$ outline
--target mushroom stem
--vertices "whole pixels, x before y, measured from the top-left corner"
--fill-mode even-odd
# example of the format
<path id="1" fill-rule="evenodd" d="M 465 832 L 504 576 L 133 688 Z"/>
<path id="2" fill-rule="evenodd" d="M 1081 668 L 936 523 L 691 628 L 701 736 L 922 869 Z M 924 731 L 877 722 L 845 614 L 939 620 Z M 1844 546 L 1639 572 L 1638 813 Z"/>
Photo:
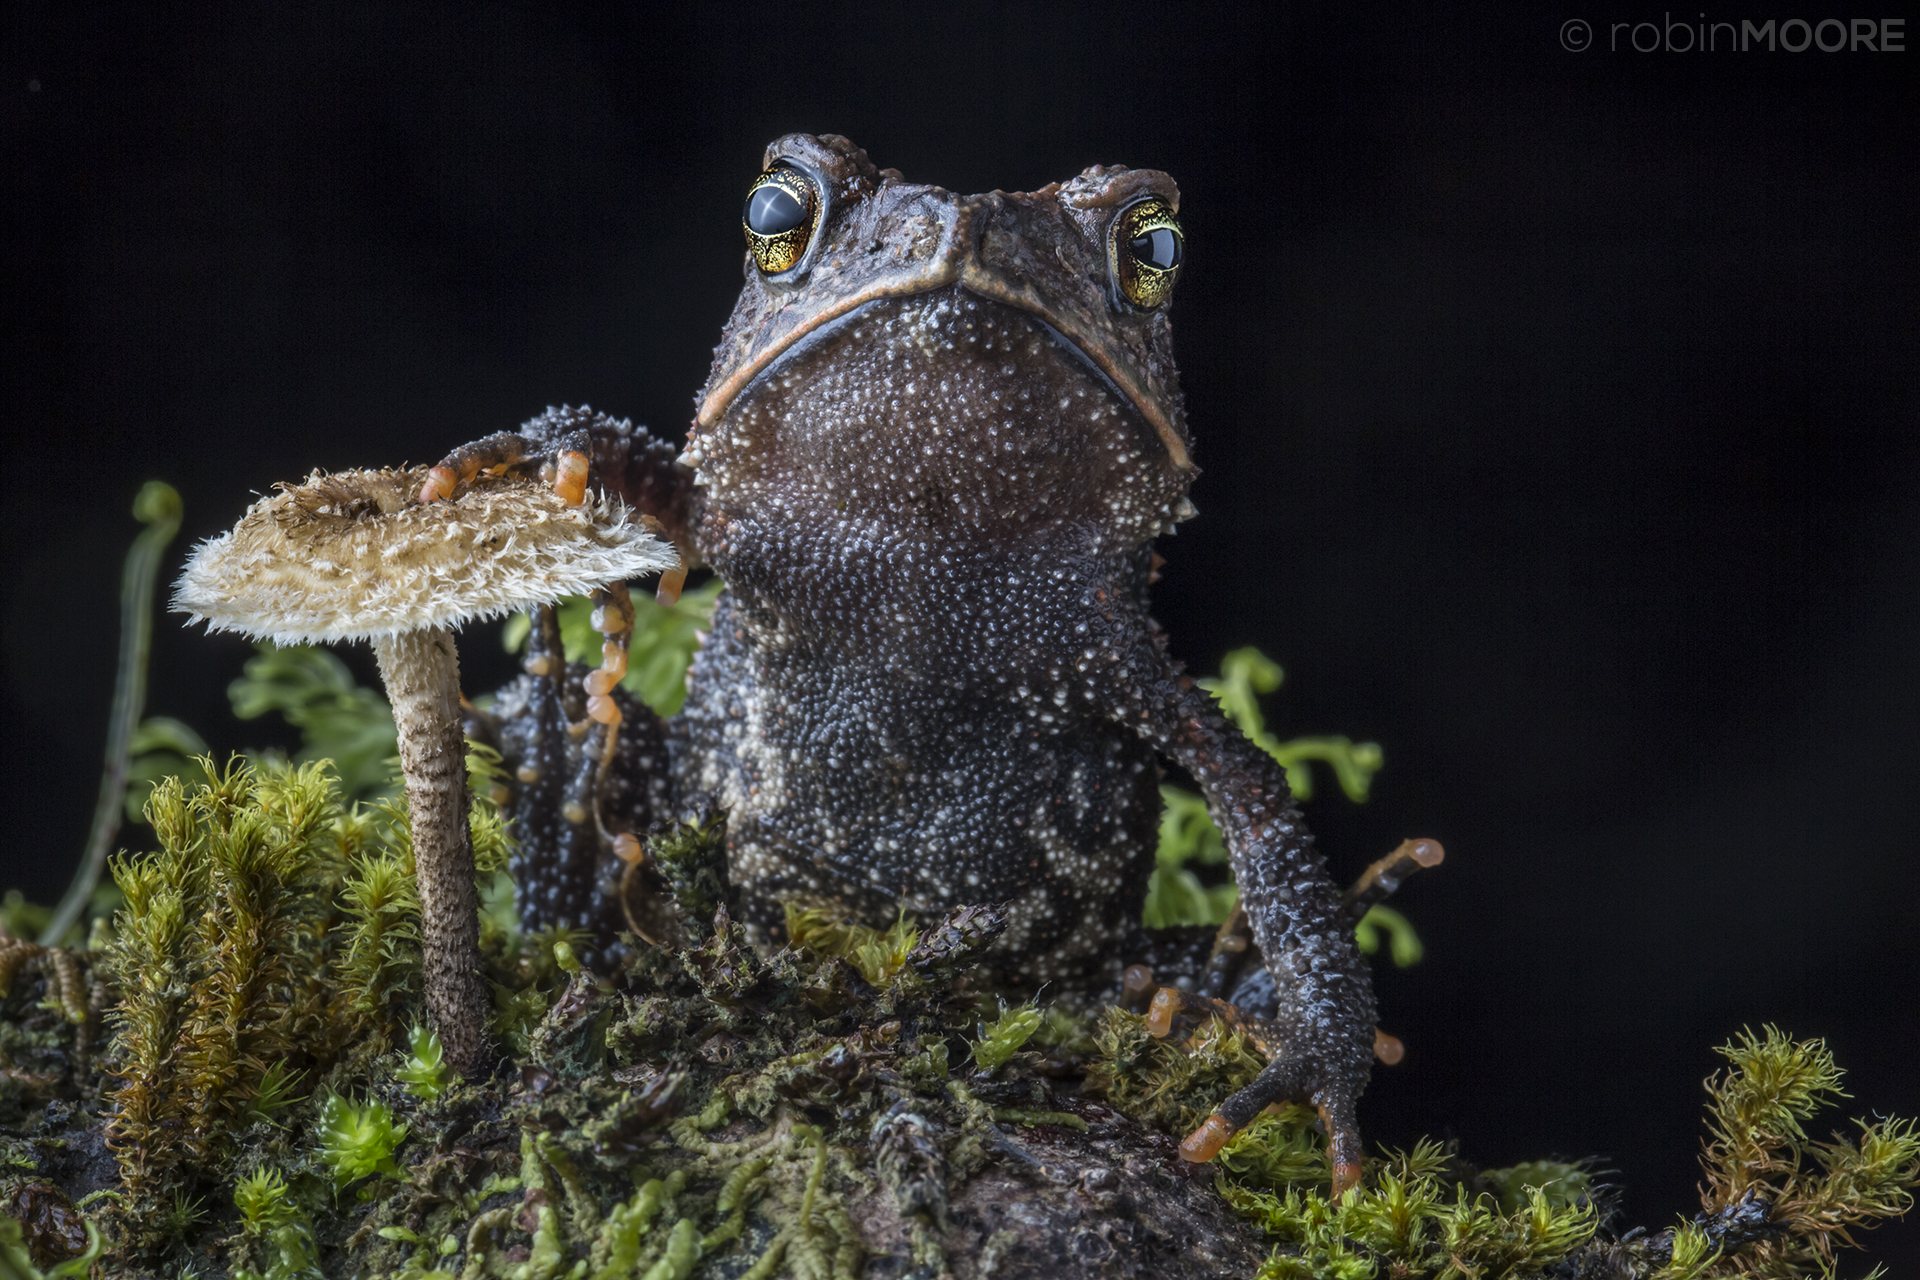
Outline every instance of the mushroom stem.
<path id="1" fill-rule="evenodd" d="M 421 912 L 425 994 L 429 1015 L 453 1067 L 469 1077 L 479 1072 L 486 1062 L 488 997 L 480 972 L 478 898 L 471 836 L 456 645 L 452 633 L 443 627 L 432 627 L 373 639 L 373 646 L 394 716 L 408 803 Z"/>

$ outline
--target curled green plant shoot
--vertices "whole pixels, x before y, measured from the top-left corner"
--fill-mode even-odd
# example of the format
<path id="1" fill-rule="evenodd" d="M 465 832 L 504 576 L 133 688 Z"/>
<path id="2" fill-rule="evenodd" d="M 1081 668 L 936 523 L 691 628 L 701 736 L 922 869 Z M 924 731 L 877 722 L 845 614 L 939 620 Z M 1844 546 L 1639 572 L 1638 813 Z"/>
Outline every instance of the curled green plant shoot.
<path id="1" fill-rule="evenodd" d="M 181 502 L 177 491 L 162 481 L 148 481 L 136 496 L 132 514 L 148 527 L 137 536 L 124 565 L 121 592 L 121 636 L 113 702 L 100 787 L 88 843 L 71 884 L 39 937 L 42 945 L 59 945 L 80 917 L 100 879 L 121 821 L 133 737 L 145 706 L 153 621 L 152 601 L 162 556 L 180 526 Z"/>

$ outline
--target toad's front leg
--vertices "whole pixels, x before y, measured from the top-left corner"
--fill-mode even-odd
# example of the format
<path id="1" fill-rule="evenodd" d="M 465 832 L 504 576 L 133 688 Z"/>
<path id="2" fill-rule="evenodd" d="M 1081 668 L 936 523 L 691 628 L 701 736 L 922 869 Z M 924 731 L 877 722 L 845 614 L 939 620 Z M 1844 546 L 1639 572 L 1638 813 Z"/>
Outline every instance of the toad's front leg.
<path id="1" fill-rule="evenodd" d="M 620 498 L 657 524 L 659 532 L 674 543 L 685 567 L 697 564 L 690 532 L 694 472 L 676 462 L 677 448 L 629 422 L 584 408 L 562 407 L 531 419 L 514 432 L 497 433 L 456 448 L 430 470 L 417 498 L 424 504 L 448 498 L 480 474 L 534 473 L 543 477 L 567 503 L 579 505 L 591 489 L 602 489 Z M 663 573 L 659 589 L 663 603 L 672 603 L 687 575 L 684 568 Z"/>
<path id="2" fill-rule="evenodd" d="M 1198 782 L 1225 841 L 1253 937 L 1277 986 L 1278 1008 L 1272 1023 L 1270 1063 L 1250 1085 L 1228 1098 L 1181 1149 L 1186 1158 L 1205 1161 L 1269 1104 L 1291 1101 L 1316 1107 L 1328 1134 L 1336 1195 L 1357 1183 L 1361 1172 L 1361 1144 L 1354 1106 L 1367 1083 L 1374 1052 L 1376 1017 L 1370 972 L 1357 949 L 1343 897 L 1331 880 L 1277 763 L 1225 720 L 1211 697 L 1173 667 L 1159 631 L 1148 625 L 1136 640 L 1107 648 L 1120 688 L 1119 715 Z M 1115 639 L 1126 624 L 1115 619 Z"/>
<path id="3" fill-rule="evenodd" d="M 568 663 L 552 605 L 534 610 L 522 675 L 497 693 L 491 712 L 468 708 L 468 735 L 498 749 L 504 766 L 502 806 L 512 821 L 516 845 L 511 864 L 521 927 L 582 930 L 601 967 L 616 957 L 617 936 L 626 925 L 619 888 L 626 867 L 640 856 L 640 836 L 670 816 L 670 794 L 663 727 L 651 710 L 617 686 L 617 675 L 605 666 L 591 671 L 580 663 Z M 600 607 L 602 614 L 622 614 L 618 595 Z"/>

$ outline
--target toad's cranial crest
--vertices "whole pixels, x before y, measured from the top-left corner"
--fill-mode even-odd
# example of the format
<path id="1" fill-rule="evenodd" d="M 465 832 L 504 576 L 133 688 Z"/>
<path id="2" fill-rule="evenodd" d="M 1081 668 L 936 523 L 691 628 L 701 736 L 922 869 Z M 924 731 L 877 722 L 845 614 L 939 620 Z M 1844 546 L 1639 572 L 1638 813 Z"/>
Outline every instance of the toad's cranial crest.
<path id="1" fill-rule="evenodd" d="M 1185 253 L 1176 185 L 1160 172 L 1101 167 L 1036 192 L 965 196 L 903 180 L 842 137 L 791 135 L 772 144 L 743 209 L 747 275 L 680 458 L 644 432 L 585 411 L 561 410 L 455 453 L 435 473 L 444 487 L 485 467 L 553 465 L 565 485 L 590 461 L 592 483 L 620 492 L 725 580 L 710 634 L 689 675 L 685 711 L 663 726 L 630 708 L 620 728 L 624 765 L 601 769 L 596 817 L 522 796 L 522 829 L 547 833 L 570 852 L 522 854 L 522 911 L 535 923 L 617 928 L 605 899 L 614 839 L 712 797 L 728 813 L 729 867 L 749 930 L 765 946 L 778 942 L 788 902 L 874 923 L 976 903 L 1007 904 L 1012 922 L 989 957 L 1007 986 L 1116 991 L 1133 947 L 1157 835 L 1159 758 L 1174 760 L 1202 787 L 1224 836 L 1268 983 L 1257 983 L 1272 1065 L 1223 1107 L 1190 1154 L 1207 1155 L 1269 1102 L 1292 1099 L 1319 1107 L 1331 1137 L 1337 1186 L 1358 1177 L 1355 1101 L 1367 1081 L 1376 1030 L 1372 989 L 1341 902 L 1274 762 L 1223 720 L 1211 698 L 1179 673 L 1147 608 L 1154 540 L 1190 514 L 1191 465 L 1168 314 Z M 549 771 L 588 768 L 565 757 L 562 666 L 548 656 L 501 703 L 521 715 L 502 729 L 503 748 Z"/>

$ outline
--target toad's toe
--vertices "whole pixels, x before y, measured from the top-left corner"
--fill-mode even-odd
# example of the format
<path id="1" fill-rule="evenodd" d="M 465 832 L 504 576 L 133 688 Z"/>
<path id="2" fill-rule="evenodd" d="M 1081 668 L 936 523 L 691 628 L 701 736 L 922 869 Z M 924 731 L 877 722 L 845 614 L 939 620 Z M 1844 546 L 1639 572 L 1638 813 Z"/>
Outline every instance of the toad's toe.
<path id="1" fill-rule="evenodd" d="M 1326 1069 L 1317 1063 L 1284 1057 L 1273 1060 L 1248 1086 L 1224 1100 L 1217 1111 L 1183 1141 L 1180 1150 L 1183 1160 L 1205 1163 L 1219 1153 L 1230 1139 L 1269 1106 L 1292 1102 L 1315 1106 L 1328 1137 L 1328 1153 L 1332 1169 L 1332 1195 L 1338 1197 L 1359 1183 L 1362 1169 L 1362 1142 L 1354 1111 L 1357 1091 L 1342 1071 Z"/>
<path id="2" fill-rule="evenodd" d="M 591 469 L 589 455 L 581 450 L 566 449 L 559 453 L 556 464 L 556 474 L 553 485 L 555 491 L 569 506 L 577 506 L 584 503 Z"/>

